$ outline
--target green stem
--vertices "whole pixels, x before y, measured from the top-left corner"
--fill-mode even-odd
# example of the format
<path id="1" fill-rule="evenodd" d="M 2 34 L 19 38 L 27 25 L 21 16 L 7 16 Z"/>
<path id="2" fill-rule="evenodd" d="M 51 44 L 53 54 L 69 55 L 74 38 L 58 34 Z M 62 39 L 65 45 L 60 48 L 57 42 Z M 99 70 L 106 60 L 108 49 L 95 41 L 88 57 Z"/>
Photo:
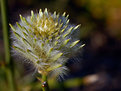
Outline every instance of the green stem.
<path id="1" fill-rule="evenodd" d="M 47 81 L 47 77 L 44 73 L 42 76 L 42 90 L 45 91 L 49 91 L 48 82 Z"/>
<path id="2" fill-rule="evenodd" d="M 1 0 L 1 11 L 2 17 L 2 21 L 3 25 L 2 23 L 3 27 L 3 36 L 4 40 L 5 52 L 5 58 L 7 65 L 10 61 L 10 53 L 9 46 L 8 33 L 9 28 L 8 27 L 8 21 L 7 14 L 6 10 L 7 12 L 6 4 L 6 0 Z"/>
<path id="3" fill-rule="evenodd" d="M 7 0 L 0 0 L 1 2 L 0 1 L 1 5 L 1 12 L 2 18 L 3 32 L 4 43 L 5 51 L 5 55 L 6 69 L 6 74 L 9 86 L 9 91 L 15 91 L 14 80 L 13 82 L 13 77 L 12 66 L 14 65 L 11 65 L 12 63 L 10 55 L 10 51 L 9 38 L 8 34 L 9 28 L 8 23 L 7 8 Z"/>

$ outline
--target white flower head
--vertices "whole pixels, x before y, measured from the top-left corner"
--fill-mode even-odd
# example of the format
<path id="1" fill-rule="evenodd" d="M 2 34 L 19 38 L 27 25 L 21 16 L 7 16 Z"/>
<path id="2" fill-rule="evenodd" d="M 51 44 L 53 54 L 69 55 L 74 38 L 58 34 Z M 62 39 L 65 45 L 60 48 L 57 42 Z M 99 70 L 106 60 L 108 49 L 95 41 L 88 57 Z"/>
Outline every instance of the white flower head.
<path id="1" fill-rule="evenodd" d="M 10 27 L 12 28 L 13 34 L 12 36 L 13 42 L 12 46 L 15 51 L 21 54 L 21 56 L 22 56 L 32 62 L 36 68 L 37 68 L 39 73 L 48 75 L 50 73 L 54 76 L 62 76 L 64 73 L 65 75 L 67 70 L 66 66 L 64 66 L 68 59 L 81 48 L 85 45 L 83 44 L 82 46 L 79 42 L 80 40 L 72 37 L 73 33 L 77 31 L 80 25 L 74 26 L 69 24 L 68 14 L 67 17 L 65 12 L 64 11 L 63 15 L 56 14 L 56 12 L 53 13 L 53 14 L 47 11 L 47 9 L 45 9 L 43 13 L 41 9 L 40 8 L 39 13 L 35 14 L 31 10 L 31 16 L 23 17 L 20 14 L 20 19 L 22 19 L 18 22 L 16 22 L 16 26 L 12 26 L 10 23 Z"/>

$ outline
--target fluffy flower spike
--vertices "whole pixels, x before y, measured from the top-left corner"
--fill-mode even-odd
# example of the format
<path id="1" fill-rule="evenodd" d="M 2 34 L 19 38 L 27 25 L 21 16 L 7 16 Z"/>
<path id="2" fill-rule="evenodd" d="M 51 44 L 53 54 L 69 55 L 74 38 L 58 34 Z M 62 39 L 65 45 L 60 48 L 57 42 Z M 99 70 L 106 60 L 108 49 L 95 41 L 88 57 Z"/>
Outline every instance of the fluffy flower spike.
<path id="1" fill-rule="evenodd" d="M 35 14 L 33 13 L 35 12 L 31 11 L 31 16 L 24 17 L 20 15 L 20 19 L 22 19 L 18 22 L 16 22 L 16 26 L 12 26 L 10 23 L 10 26 L 13 32 L 12 36 L 13 42 L 13 49 L 20 54 L 25 58 L 31 61 L 38 70 L 39 73 L 48 75 L 50 72 L 52 76 L 63 76 L 64 73 L 65 75 L 67 70 L 68 70 L 64 65 L 67 61 L 67 59 L 75 53 L 81 48 L 85 45 L 84 44 L 82 45 L 80 44 L 78 39 L 74 38 L 73 37 L 74 32 L 76 32 L 80 26 L 80 25 L 75 26 L 69 24 L 69 18 L 68 20 L 69 15 L 66 15 L 65 11 L 62 15 L 56 14 L 56 12 L 53 13 L 53 14 L 47 11 L 47 9 L 45 9 L 43 13 L 41 9 L 40 8 L 39 13 Z"/>

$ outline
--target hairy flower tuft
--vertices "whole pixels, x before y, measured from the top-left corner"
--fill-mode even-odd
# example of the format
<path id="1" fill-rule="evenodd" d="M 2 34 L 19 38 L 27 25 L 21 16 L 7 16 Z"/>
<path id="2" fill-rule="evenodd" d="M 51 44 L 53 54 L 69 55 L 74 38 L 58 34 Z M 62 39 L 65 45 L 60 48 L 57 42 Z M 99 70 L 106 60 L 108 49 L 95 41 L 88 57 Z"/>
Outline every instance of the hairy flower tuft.
<path id="1" fill-rule="evenodd" d="M 64 74 L 66 74 L 66 72 L 68 69 L 64 65 L 67 61 L 69 57 L 70 57 L 75 53 L 81 48 L 85 45 L 83 44 L 82 46 L 79 42 L 80 40 L 73 38 L 73 34 L 79 29 L 77 28 L 81 25 L 73 26 L 75 25 L 70 25 L 69 22 L 68 16 L 64 11 L 63 15 L 56 14 L 56 12 L 53 13 L 53 14 L 47 11 L 47 9 L 45 9 L 43 13 L 41 9 L 40 8 L 39 13 L 35 14 L 33 13 L 35 12 L 31 11 L 31 16 L 23 17 L 20 14 L 20 19 L 21 19 L 18 23 L 17 21 L 15 26 L 12 26 L 10 23 L 10 26 L 13 32 L 12 38 L 13 40 L 13 46 L 12 46 L 14 50 L 22 55 L 22 56 L 31 61 L 38 70 L 39 73 L 48 75 L 50 73 L 54 76 L 61 76 Z"/>

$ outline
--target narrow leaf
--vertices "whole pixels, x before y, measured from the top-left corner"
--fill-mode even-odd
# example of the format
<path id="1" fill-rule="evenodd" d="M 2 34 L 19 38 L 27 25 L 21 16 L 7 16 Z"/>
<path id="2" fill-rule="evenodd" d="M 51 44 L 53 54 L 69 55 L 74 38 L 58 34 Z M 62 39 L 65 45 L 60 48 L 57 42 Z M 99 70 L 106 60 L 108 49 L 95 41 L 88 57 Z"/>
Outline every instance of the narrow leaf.
<path id="1" fill-rule="evenodd" d="M 52 61 L 57 61 L 63 54 L 64 53 L 59 53 L 53 57 Z"/>
<path id="2" fill-rule="evenodd" d="M 78 40 L 74 42 L 70 45 L 70 48 L 74 47 L 80 40 Z"/>
<path id="3" fill-rule="evenodd" d="M 57 64 L 54 66 L 52 66 L 47 69 L 47 71 L 51 71 L 58 68 L 62 66 L 62 64 Z"/>

